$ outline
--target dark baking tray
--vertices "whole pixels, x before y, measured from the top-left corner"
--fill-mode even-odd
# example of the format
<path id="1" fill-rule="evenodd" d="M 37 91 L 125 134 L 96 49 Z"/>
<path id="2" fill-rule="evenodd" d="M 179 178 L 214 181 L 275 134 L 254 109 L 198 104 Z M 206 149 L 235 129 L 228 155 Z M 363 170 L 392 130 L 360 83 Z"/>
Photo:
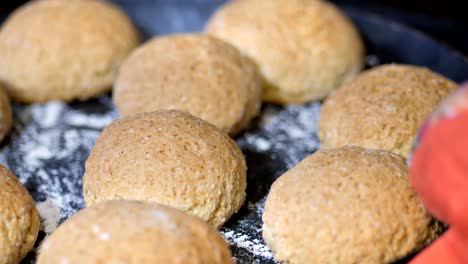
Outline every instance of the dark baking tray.
<path id="1" fill-rule="evenodd" d="M 265 125 L 265 118 L 256 120 L 248 131 L 236 138 L 244 153 L 249 167 L 248 178 L 247 203 L 221 230 L 224 235 L 228 234 L 236 239 L 229 239 L 236 263 L 274 263 L 267 253 L 255 255 L 251 249 L 253 240 L 255 245 L 262 246 L 261 227 L 261 212 L 262 204 L 271 184 L 275 179 L 302 159 L 319 148 L 315 125 L 320 107 L 320 101 L 310 104 L 285 107 L 266 105 L 262 108 L 262 117 L 268 116 L 270 123 Z M 48 133 L 53 129 L 57 149 L 63 148 L 65 134 L 71 130 L 76 131 L 79 137 L 86 138 L 86 135 L 97 135 L 102 128 L 81 124 L 62 122 L 54 123 L 52 127 L 48 127 L 33 117 L 40 116 L 44 106 L 35 107 L 15 105 L 16 123 L 10 138 L 2 145 L 0 158 L 11 170 L 17 174 L 38 202 L 44 201 L 49 194 L 43 184 L 53 184 L 55 191 L 62 195 L 73 195 L 80 198 L 77 201 L 61 206 L 62 221 L 84 206 L 81 194 L 81 179 L 84 169 L 84 163 L 94 142 L 80 143 L 69 156 L 52 156 L 43 161 L 44 167 L 39 170 L 27 162 L 25 144 L 31 144 L 31 131 L 37 134 Z M 468 78 L 468 61 L 459 53 L 433 40 L 420 32 L 382 18 L 377 15 L 347 7 L 346 12 L 359 28 L 366 43 L 368 58 L 368 66 L 392 62 L 414 64 L 428 67 L 458 82 Z M 181 0 L 117 0 L 113 2 L 121 6 L 131 17 L 146 38 L 157 35 L 181 32 L 193 32 L 200 31 L 207 19 L 224 0 L 199 0 L 195 1 Z M 117 118 L 108 94 L 98 99 L 87 102 L 77 102 L 70 104 L 61 110 L 59 119 L 70 113 L 76 113 Z M 35 263 L 35 257 L 33 252 L 21 263 Z M 34 175 L 40 173 L 48 173 L 48 180 Z M 398 263 L 406 263 L 411 257 L 410 255 Z M 45 236 L 42 231 L 38 243 Z"/>

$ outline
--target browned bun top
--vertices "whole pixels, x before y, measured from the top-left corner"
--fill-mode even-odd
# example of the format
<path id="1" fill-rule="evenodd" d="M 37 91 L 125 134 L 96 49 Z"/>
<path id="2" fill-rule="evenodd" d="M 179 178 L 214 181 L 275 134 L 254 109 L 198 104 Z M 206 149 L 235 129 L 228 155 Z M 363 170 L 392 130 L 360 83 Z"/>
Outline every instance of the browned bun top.
<path id="1" fill-rule="evenodd" d="M 183 263 L 232 264 L 231 255 L 228 245 L 215 229 L 203 221 L 199 219 L 172 208 L 153 203 L 121 200 L 117 201 L 109 201 L 96 206 L 84 209 L 66 221 L 42 244 L 38 258 L 38 264 L 58 264 L 67 263 L 71 264 L 92 263 L 126 263 L 130 264 L 151 263 Z"/>
<path id="2" fill-rule="evenodd" d="M 32 1 L 22 6 L 12 13 L 0 28 L 0 80 L 14 100 L 27 103 L 42 102 L 53 100 L 71 101 L 76 99 L 83 100 L 99 95 L 110 90 L 118 69 L 122 61 L 139 42 L 138 32 L 126 14 L 116 6 L 106 1 L 80 0 L 43 0 Z"/>
<path id="3" fill-rule="evenodd" d="M 268 83 L 264 95 L 264 100 L 280 104 L 301 103 L 324 98 L 330 91 L 356 75 L 363 68 L 364 54 L 364 46 L 357 30 L 349 19 L 333 4 L 325 1 L 303 0 L 238 0 L 228 2 L 217 10 L 206 26 L 205 31 L 231 43 L 256 62 L 264 79 Z"/>
<path id="4" fill-rule="evenodd" d="M 172 206 L 200 217 L 218 228 L 241 208 L 246 196 L 246 165 L 242 152 L 231 138 L 214 126 L 187 113 L 173 110 L 161 110 L 159 111 L 140 114 L 112 122 L 98 138 L 86 163 L 83 181 L 84 197 L 87 205 L 90 206 L 106 200 L 121 199 L 152 201 Z"/>
<path id="5" fill-rule="evenodd" d="M 365 149 L 358 147 L 350 146 L 336 149 L 321 150 L 305 159 L 278 179 L 273 185 L 267 198 L 263 218 L 264 223 L 263 235 L 268 245 L 275 253 L 275 258 L 290 263 L 308 263 L 311 259 L 318 263 L 388 263 L 396 260 L 421 247 L 436 237 L 438 229 L 418 198 L 408 179 L 408 169 L 404 159 L 395 154 L 386 151 Z"/>
<path id="6" fill-rule="evenodd" d="M 40 223 L 39 216 L 32 198 L 27 190 L 10 170 L 0 164 L 0 264 L 15 264 L 20 262 L 33 247 L 38 234 Z"/>
<path id="7" fill-rule="evenodd" d="M 376 67 L 365 72 L 339 88 L 327 98 L 322 108 L 318 128 L 318 135 L 324 148 L 333 148 L 351 144 L 369 148 L 389 150 L 404 157 L 408 156 L 411 150 L 413 141 L 422 123 L 444 97 L 456 88 L 457 84 L 425 68 L 407 65 L 392 64 Z"/>
<path id="8" fill-rule="evenodd" d="M 133 52 L 122 66 L 114 88 L 113 99 L 118 110 L 123 117 L 143 112 L 149 112 L 164 109 L 173 109 L 187 112 L 213 124 L 228 134 L 233 135 L 246 128 L 251 120 L 258 114 L 261 104 L 262 82 L 255 65 L 251 60 L 245 57 L 235 48 L 229 44 L 216 38 L 200 34 L 181 34 L 154 38 Z"/>

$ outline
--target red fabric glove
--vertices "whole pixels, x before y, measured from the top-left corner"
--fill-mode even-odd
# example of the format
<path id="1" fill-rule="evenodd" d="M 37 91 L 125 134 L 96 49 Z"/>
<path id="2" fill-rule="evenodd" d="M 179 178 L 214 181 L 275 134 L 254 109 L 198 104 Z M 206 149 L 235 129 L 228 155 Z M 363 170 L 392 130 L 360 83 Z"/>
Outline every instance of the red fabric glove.
<path id="1" fill-rule="evenodd" d="M 461 264 L 466 263 L 462 261 L 456 256 L 458 255 L 453 247 L 453 240 L 451 237 L 453 233 L 452 230 L 449 230 L 441 237 L 424 250 L 418 255 L 409 263 L 414 264 Z"/>
<path id="2" fill-rule="evenodd" d="M 421 132 L 419 145 L 411 158 L 410 173 L 410 180 L 419 196 L 426 207 L 436 218 L 450 225 L 449 231 L 410 262 L 414 264 L 425 263 L 468 263 L 468 86 L 464 86 L 445 99 L 439 107 L 431 116 Z"/>

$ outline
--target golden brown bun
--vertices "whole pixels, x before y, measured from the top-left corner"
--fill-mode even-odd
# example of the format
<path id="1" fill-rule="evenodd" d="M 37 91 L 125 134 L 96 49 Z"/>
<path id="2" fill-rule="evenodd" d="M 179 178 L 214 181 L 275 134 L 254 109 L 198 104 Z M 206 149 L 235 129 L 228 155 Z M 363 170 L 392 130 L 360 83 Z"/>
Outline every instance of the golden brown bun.
<path id="1" fill-rule="evenodd" d="M 267 199 L 263 216 L 263 236 L 268 245 L 275 253 L 275 258 L 291 264 L 304 263 L 338 263 L 389 263 L 421 247 L 435 238 L 439 230 L 420 202 L 407 177 L 408 170 L 404 159 L 395 154 L 379 150 L 368 150 L 357 147 L 344 147 L 338 149 L 322 150 L 303 160 L 294 168 L 283 175 L 273 184 Z"/>
<path id="2" fill-rule="evenodd" d="M 250 120 L 258 114 L 261 103 L 262 84 L 253 62 L 242 56 L 238 50 L 227 43 L 218 39 L 206 35 L 196 34 L 183 34 L 155 38 L 133 52 L 129 58 L 123 64 L 116 82 L 113 96 L 115 104 L 120 113 L 124 117 L 143 112 L 149 112 L 162 109 L 174 109 L 190 113 L 213 124 L 228 134 L 233 135 L 248 126 Z"/>
<path id="3" fill-rule="evenodd" d="M 34 246 L 38 234 L 40 223 L 39 216 L 32 198 L 29 193 L 13 173 L 0 164 L 0 255 L 0 264 L 18 264 Z"/>
<path id="4" fill-rule="evenodd" d="M 318 134 L 323 148 L 334 148 L 347 145 L 356 145 L 367 148 L 387 150 L 398 154 L 406 158 L 410 153 L 414 139 L 420 127 L 428 115 L 447 94 L 457 87 L 455 83 L 427 69 L 413 66 L 393 64 L 376 67 L 363 73 L 351 81 L 339 88 L 327 98 L 322 108 L 318 128 Z"/>
<path id="5" fill-rule="evenodd" d="M 110 90 L 118 68 L 122 61 L 139 42 L 139 38 L 136 30 L 127 16 L 115 6 L 105 1 L 81 0 L 41 0 L 28 3 L 18 9 L 9 17 L 0 30 L 0 79 L 13 99 L 25 103 L 43 102 L 51 100 L 71 101 L 75 99 L 84 100 L 101 94 Z"/>
<path id="6" fill-rule="evenodd" d="M 227 244 L 214 228 L 199 219 L 172 208 L 152 203 L 121 200 L 117 201 L 109 201 L 100 205 L 82 210 L 62 224 L 42 245 L 37 264 L 80 264 L 84 263 L 93 264 L 103 263 L 110 264 L 126 263 L 131 264 L 154 263 L 181 263 L 232 264 L 231 255 Z"/>
<path id="7" fill-rule="evenodd" d="M 85 202 L 90 206 L 105 200 L 122 199 L 152 201 L 171 206 L 200 217 L 218 228 L 241 208 L 246 196 L 246 165 L 242 152 L 233 140 L 214 126 L 200 119 L 186 113 L 173 110 L 161 110 L 154 112 L 141 114 L 113 122 L 100 135 L 86 163 L 83 181 Z"/>
<path id="8" fill-rule="evenodd" d="M 264 100 L 271 102 L 284 104 L 293 103 L 302 103 L 323 98 L 333 89 L 357 74 L 363 66 L 364 49 L 359 34 L 349 19 L 332 4 L 324 1 L 306 0 L 239 0 L 228 2 L 215 13 L 206 26 L 206 32 L 232 43 L 258 64 L 261 73 L 268 84 L 265 91 Z"/>
<path id="9" fill-rule="evenodd" d="M 0 84 L 0 142 L 7 136 L 13 124 L 13 114 L 9 98 L 2 86 Z"/>

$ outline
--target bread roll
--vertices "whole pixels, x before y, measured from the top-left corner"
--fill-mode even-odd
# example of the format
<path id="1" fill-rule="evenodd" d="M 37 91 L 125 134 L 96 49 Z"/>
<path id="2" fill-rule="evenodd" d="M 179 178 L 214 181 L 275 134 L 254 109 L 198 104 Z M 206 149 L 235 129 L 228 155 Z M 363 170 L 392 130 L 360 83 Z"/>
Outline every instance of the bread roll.
<path id="1" fill-rule="evenodd" d="M 122 61 L 139 42 L 139 38 L 136 29 L 126 15 L 117 7 L 107 1 L 81 0 L 43 0 L 29 2 L 15 11 L 4 23 L 0 30 L 0 80 L 5 86 L 9 94 L 14 100 L 25 103 L 45 102 L 52 100 L 72 101 L 76 99 L 83 100 L 100 95 L 110 90 L 118 69 Z"/>
<path id="2" fill-rule="evenodd" d="M 0 164 L 0 255 L 0 264 L 18 264 L 27 254 L 33 247 L 37 238 L 40 224 L 39 216 L 33 200 L 30 194 L 13 173 Z"/>
<path id="3" fill-rule="evenodd" d="M 395 154 L 379 150 L 370 150 L 357 147 L 344 147 L 337 149 L 321 150 L 302 161 L 275 181 L 267 198 L 263 218 L 264 223 L 263 230 L 264 239 L 275 254 L 276 259 L 292 264 L 313 262 L 318 263 L 389 263 L 403 257 L 434 239 L 439 232 L 439 228 L 425 210 L 408 180 L 408 170 L 404 159 Z"/>
<path id="4" fill-rule="evenodd" d="M 228 134 L 233 135 L 246 128 L 251 120 L 258 114 L 261 103 L 262 84 L 254 63 L 242 56 L 238 50 L 225 42 L 209 36 L 198 34 L 186 34 L 160 37 L 155 38 L 133 52 L 123 65 L 117 79 L 113 95 L 115 104 L 120 113 L 124 117 L 143 112 L 149 112 L 164 109 L 174 109 L 190 113 L 213 124 Z"/>
<path id="5" fill-rule="evenodd" d="M 145 113 L 115 121 L 103 131 L 97 140 L 86 163 L 83 181 L 84 197 L 88 207 L 106 200 L 123 199 L 150 201 L 156 202 L 174 207 L 199 217 L 213 225 L 219 227 L 241 208 L 246 196 L 246 164 L 241 151 L 232 139 L 212 125 L 187 113 L 171 110 L 162 110 L 154 112 Z"/>
<path id="6" fill-rule="evenodd" d="M 362 41 L 356 29 L 348 18 L 334 5 L 326 1 L 306 0 L 238 0 L 228 2 L 216 11 L 207 24 L 205 31 L 231 43 L 256 62 L 267 84 L 264 95 L 264 100 L 280 104 L 301 103 L 324 98 L 330 91 L 357 74 L 363 66 L 364 56 L 364 49 Z"/>
<path id="7" fill-rule="evenodd" d="M 425 68 L 413 66 L 393 64 L 381 66 L 368 70 L 338 89 L 328 97 L 322 107 L 318 127 L 318 134 L 323 148 L 334 148 L 349 145 L 356 145 L 367 148 L 382 149 L 396 153 L 406 158 L 409 154 L 418 130 L 426 118 L 446 95 L 457 87 L 455 83 Z"/>
<path id="8" fill-rule="evenodd" d="M 7 136 L 13 124 L 13 113 L 9 98 L 2 86 L 0 84 L 0 142 Z"/>
<path id="9" fill-rule="evenodd" d="M 47 237 L 41 248 L 38 258 L 37 264 L 59 264 L 106 263 L 110 264 L 125 263 L 129 264 L 152 263 L 181 263 L 232 264 L 231 255 L 227 244 L 214 228 L 201 220 L 172 208 L 152 203 L 120 200 L 121 201 L 109 201 L 96 206 L 82 210 L 62 224 L 51 236 Z"/>

